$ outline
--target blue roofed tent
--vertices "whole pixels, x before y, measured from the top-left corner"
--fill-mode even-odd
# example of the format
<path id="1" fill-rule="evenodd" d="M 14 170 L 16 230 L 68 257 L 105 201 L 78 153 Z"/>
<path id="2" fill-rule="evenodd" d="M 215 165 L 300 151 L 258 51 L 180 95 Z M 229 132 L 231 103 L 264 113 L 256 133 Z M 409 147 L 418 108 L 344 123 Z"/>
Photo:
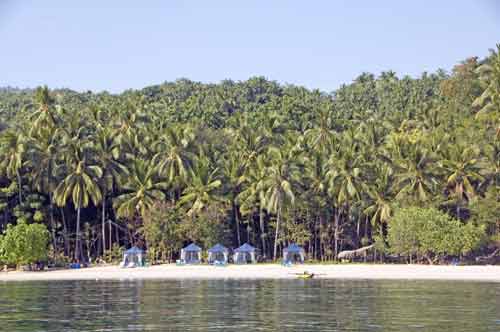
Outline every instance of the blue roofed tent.
<path id="1" fill-rule="evenodd" d="M 288 246 L 288 247 L 284 248 L 283 253 L 283 261 L 285 264 L 290 263 L 303 263 L 305 259 L 305 253 L 304 249 L 300 246 L 294 243 L 293 243 Z"/>
<path id="2" fill-rule="evenodd" d="M 120 264 L 121 267 L 131 267 L 144 266 L 145 255 L 145 251 L 135 246 L 124 252 L 123 260 Z"/>
<path id="3" fill-rule="evenodd" d="M 182 261 L 188 264 L 197 264 L 201 262 L 201 253 L 202 249 L 192 242 L 191 244 L 187 246 L 181 250 L 181 261 Z"/>
<path id="4" fill-rule="evenodd" d="M 208 250 L 208 262 L 209 264 L 213 264 L 217 262 L 223 263 L 227 263 L 228 259 L 229 250 L 221 244 L 217 244 Z"/>
<path id="5" fill-rule="evenodd" d="M 247 243 L 246 243 L 234 250 L 233 260 L 235 264 L 255 263 L 256 261 L 255 252 L 256 254 L 256 248 Z"/>

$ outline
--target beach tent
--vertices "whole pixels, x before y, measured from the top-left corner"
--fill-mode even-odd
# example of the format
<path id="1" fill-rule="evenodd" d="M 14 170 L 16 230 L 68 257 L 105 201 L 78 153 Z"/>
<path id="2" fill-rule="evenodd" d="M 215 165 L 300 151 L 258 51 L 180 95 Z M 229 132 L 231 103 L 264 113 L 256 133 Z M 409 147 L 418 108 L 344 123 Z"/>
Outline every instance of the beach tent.
<path id="1" fill-rule="evenodd" d="M 202 249 L 192 242 L 191 244 L 187 246 L 181 250 L 181 261 L 187 264 L 197 264 L 201 262 L 201 253 Z"/>
<path id="2" fill-rule="evenodd" d="M 217 244 L 208 250 L 208 262 L 209 264 L 213 264 L 217 262 L 223 263 L 223 264 L 227 263 L 228 259 L 229 250 L 221 244 Z"/>
<path id="3" fill-rule="evenodd" d="M 144 266 L 145 254 L 144 250 L 141 249 L 135 246 L 125 251 L 123 256 L 123 260 L 120 265 L 122 267 L 131 267 Z"/>
<path id="4" fill-rule="evenodd" d="M 238 264 L 255 263 L 256 261 L 255 252 L 256 254 L 256 248 L 247 243 L 246 243 L 234 250 L 233 261 L 236 264 Z"/>
<path id="5" fill-rule="evenodd" d="M 298 245 L 294 243 L 292 243 L 287 247 L 283 249 L 283 263 L 285 264 L 298 263 L 303 263 L 305 258 L 305 252 L 303 248 Z"/>

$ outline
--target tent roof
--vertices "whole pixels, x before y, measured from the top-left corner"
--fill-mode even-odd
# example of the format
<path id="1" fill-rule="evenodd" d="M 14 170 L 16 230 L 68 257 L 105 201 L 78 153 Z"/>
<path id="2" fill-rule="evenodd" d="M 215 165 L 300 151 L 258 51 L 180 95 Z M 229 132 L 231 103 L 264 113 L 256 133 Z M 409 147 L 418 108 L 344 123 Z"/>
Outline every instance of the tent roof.
<path id="1" fill-rule="evenodd" d="M 228 252 L 228 249 L 224 246 L 220 244 L 217 244 L 212 247 L 213 248 L 208 249 L 208 252 Z"/>
<path id="2" fill-rule="evenodd" d="M 193 243 L 190 244 L 184 248 L 183 249 L 184 251 L 193 252 L 198 252 L 202 250 L 200 247 Z"/>
<path id="3" fill-rule="evenodd" d="M 251 252 L 255 251 L 255 247 L 254 247 L 247 243 L 244 244 L 238 248 L 233 251 L 235 252 Z"/>
<path id="4" fill-rule="evenodd" d="M 284 249 L 284 252 L 297 253 L 299 253 L 305 250 L 300 246 L 294 243 L 293 243 Z"/>
<path id="5" fill-rule="evenodd" d="M 144 252 L 145 251 L 135 246 L 125 251 L 125 254 L 143 254 Z"/>

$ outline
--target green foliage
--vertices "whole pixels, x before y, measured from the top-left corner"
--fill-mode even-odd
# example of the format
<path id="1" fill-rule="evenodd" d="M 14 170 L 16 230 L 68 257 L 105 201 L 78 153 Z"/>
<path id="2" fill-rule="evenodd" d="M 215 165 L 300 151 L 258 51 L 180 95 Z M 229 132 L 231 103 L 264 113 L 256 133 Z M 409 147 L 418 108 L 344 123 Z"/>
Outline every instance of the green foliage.
<path id="1" fill-rule="evenodd" d="M 180 225 L 182 217 L 181 211 L 172 204 L 157 202 L 152 208 L 148 210 L 144 218 L 144 222 L 140 232 L 145 238 L 148 249 L 148 254 L 153 261 L 162 260 L 170 260 L 173 254 L 182 248 L 182 242 L 183 240 L 180 233 Z"/>
<path id="2" fill-rule="evenodd" d="M 477 247 L 483 233 L 483 229 L 470 224 L 465 225 L 442 212 L 433 208 L 427 208 L 411 207 L 398 209 L 390 221 L 388 229 L 388 242 L 390 246 L 390 251 L 397 254 L 411 257 L 415 255 L 433 260 L 449 255 L 455 256 L 469 253 Z"/>
<path id="3" fill-rule="evenodd" d="M 184 79 L 117 94 L 85 92 L 81 93 L 65 89 L 0 89 L 0 227 L 19 222 L 39 223 L 49 227 L 54 256 L 63 254 L 78 260 L 96 258 L 110 248 L 118 248 L 145 241 L 154 260 L 174 257 L 182 242 L 195 241 L 206 247 L 220 241 L 232 247 L 247 241 L 259 247 L 264 257 L 278 257 L 278 248 L 292 241 L 303 243 L 310 258 L 333 259 L 339 251 L 376 243 L 378 253 L 384 251 L 388 229 L 395 211 L 405 207 L 437 207 L 466 225 L 436 217 L 432 223 L 403 224 L 395 238 L 401 253 L 435 258 L 469 251 L 477 245 L 476 231 L 483 227 L 487 236 L 478 254 L 489 253 L 500 245 L 498 218 L 498 189 L 500 185 L 499 55 L 498 50 L 485 59 L 471 58 L 459 63 L 449 74 L 441 71 L 416 77 L 398 77 L 392 70 L 378 75 L 364 73 L 332 93 L 281 84 L 258 76 L 238 82 L 228 80 L 215 84 L 205 84 Z"/>
<path id="4" fill-rule="evenodd" d="M 493 186 L 485 193 L 485 197 L 477 197 L 472 203 L 470 208 L 471 214 L 471 220 L 474 224 L 485 228 L 487 236 L 491 238 L 486 244 L 500 247 L 500 196 L 499 189 Z"/>
<path id="5" fill-rule="evenodd" d="M 111 249 L 106 251 L 105 254 L 104 258 L 106 262 L 111 263 L 115 263 L 115 264 L 119 262 L 123 259 L 123 255 L 125 250 L 123 246 L 122 248 L 119 244 L 115 243 L 111 248 Z"/>
<path id="6" fill-rule="evenodd" d="M 8 225 L 3 236 L 0 237 L 0 260 L 8 264 L 25 265 L 46 260 L 47 258 L 47 251 L 49 236 L 46 226 L 41 224 L 28 224 L 24 222 L 19 222 L 16 226 Z"/>
<path id="7" fill-rule="evenodd" d="M 186 242 L 194 242 L 204 248 L 209 248 L 217 243 L 226 243 L 227 239 L 224 226 L 220 220 L 221 206 L 217 204 L 214 204 L 203 212 L 199 213 L 195 216 L 183 218 L 179 226 L 178 232 L 179 238 Z"/>

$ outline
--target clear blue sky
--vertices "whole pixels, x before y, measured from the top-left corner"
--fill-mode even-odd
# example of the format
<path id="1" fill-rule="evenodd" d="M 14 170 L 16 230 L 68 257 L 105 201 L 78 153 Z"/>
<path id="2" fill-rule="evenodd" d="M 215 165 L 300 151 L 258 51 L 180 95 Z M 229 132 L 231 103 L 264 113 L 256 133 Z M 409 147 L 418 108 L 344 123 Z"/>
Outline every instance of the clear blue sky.
<path id="1" fill-rule="evenodd" d="M 450 69 L 458 61 L 472 55 L 484 56 L 500 39 L 500 3 L 494 0 L 464 1 L 460 0 L 404 1 L 304 1 L 254 0 L 250 1 L 112 0 L 71 1 L 67 0 L 0 0 L 0 86 L 34 87 L 41 84 L 83 90 L 119 92 L 127 88 L 139 88 L 183 77 L 204 82 L 217 82 L 223 79 L 244 80 L 251 76 L 262 75 L 270 79 L 330 91 L 352 80 L 363 71 L 378 72 L 391 69 L 400 74 L 418 75 L 423 71 L 434 71 L 439 68 Z"/>

